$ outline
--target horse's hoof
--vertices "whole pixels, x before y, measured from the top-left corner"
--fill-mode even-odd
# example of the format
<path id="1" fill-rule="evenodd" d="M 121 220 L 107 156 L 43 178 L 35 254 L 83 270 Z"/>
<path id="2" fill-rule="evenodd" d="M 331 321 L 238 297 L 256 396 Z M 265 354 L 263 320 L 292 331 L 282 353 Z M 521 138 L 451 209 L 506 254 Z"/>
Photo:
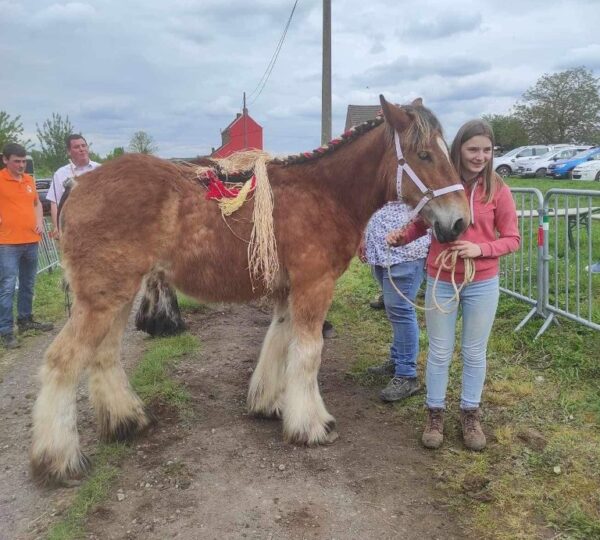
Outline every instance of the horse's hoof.
<path id="1" fill-rule="evenodd" d="M 115 426 L 110 427 L 110 421 L 108 416 L 98 423 L 101 425 L 101 438 L 106 442 L 125 442 L 130 441 L 144 432 L 152 425 L 156 423 L 156 417 L 146 409 L 143 415 L 137 415 L 120 420 Z"/>
<path id="2" fill-rule="evenodd" d="M 333 430 L 331 431 L 329 431 L 326 438 L 326 444 L 333 444 L 339 437 L 339 435 L 337 431 Z"/>
<path id="3" fill-rule="evenodd" d="M 281 420 L 282 416 L 280 409 L 276 408 L 271 411 L 253 411 L 249 413 L 256 418 L 266 420 Z"/>
<path id="4" fill-rule="evenodd" d="M 68 486 L 70 482 L 80 480 L 89 474 L 91 467 L 91 462 L 85 454 L 80 452 L 75 462 L 62 467 L 57 467 L 56 462 L 51 459 L 45 454 L 39 457 L 32 457 L 30 463 L 32 479 L 39 487 L 55 487 Z"/>

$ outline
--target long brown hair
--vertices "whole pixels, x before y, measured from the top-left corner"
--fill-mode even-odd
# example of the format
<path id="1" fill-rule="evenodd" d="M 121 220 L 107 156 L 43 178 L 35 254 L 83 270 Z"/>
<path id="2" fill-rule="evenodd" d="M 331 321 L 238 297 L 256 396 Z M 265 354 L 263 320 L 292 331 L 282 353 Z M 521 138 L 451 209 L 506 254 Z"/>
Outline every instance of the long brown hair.
<path id="1" fill-rule="evenodd" d="M 462 164 L 461 149 L 462 145 L 470 139 L 476 136 L 485 136 L 491 140 L 492 150 L 495 144 L 495 140 L 492 128 L 489 123 L 481 119 L 474 119 L 465 123 L 458 131 L 452 143 L 450 153 L 452 162 L 460 175 L 462 168 Z M 482 173 L 483 178 L 484 196 L 486 203 L 491 201 L 497 188 L 503 184 L 503 179 L 493 170 L 493 157 L 486 165 Z"/>

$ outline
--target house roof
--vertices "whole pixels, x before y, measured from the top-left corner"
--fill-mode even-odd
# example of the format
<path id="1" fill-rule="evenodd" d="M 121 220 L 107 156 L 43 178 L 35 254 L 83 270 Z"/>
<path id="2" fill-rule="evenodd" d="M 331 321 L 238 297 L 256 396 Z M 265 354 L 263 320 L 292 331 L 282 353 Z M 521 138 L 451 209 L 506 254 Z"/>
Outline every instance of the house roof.
<path id="1" fill-rule="evenodd" d="M 349 130 L 352 127 L 373 119 L 377 116 L 377 114 L 381 109 L 381 105 L 348 105 L 345 127 L 345 131 Z"/>

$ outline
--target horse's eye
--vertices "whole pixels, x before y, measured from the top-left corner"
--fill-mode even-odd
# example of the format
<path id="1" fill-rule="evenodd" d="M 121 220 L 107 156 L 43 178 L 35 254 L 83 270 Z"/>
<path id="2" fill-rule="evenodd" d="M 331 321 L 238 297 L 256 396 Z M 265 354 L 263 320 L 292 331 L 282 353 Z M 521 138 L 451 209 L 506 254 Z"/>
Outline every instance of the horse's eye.
<path id="1" fill-rule="evenodd" d="M 431 158 L 429 152 L 425 151 L 422 151 L 418 153 L 418 157 L 422 160 L 431 161 Z"/>

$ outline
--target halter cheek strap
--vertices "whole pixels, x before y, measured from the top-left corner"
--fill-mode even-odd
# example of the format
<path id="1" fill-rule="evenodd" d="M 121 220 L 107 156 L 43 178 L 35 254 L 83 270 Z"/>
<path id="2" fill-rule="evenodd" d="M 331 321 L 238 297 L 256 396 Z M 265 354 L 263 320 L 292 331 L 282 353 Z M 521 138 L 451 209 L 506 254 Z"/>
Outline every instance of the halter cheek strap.
<path id="1" fill-rule="evenodd" d="M 394 137 L 398 163 L 396 184 L 397 188 L 398 199 L 402 199 L 402 182 L 404 171 L 411 178 L 414 183 L 420 190 L 423 196 L 410 215 L 410 222 L 414 219 L 428 202 L 434 198 L 448 193 L 464 189 L 463 184 L 456 184 L 438 189 L 434 190 L 428 189 L 404 158 L 400 143 L 398 132 L 394 131 Z"/>

